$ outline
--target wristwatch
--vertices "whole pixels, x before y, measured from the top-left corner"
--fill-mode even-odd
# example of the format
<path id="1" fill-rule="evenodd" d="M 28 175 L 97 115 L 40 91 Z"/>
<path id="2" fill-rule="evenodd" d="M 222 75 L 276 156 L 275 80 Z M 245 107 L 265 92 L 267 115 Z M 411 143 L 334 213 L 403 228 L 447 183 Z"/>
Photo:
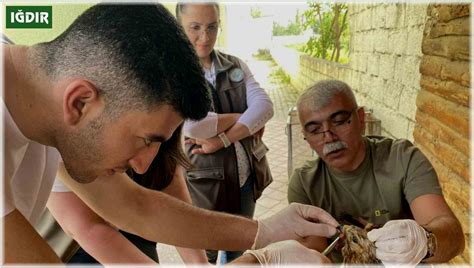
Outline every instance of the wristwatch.
<path id="1" fill-rule="evenodd" d="M 425 231 L 427 239 L 427 253 L 423 260 L 430 258 L 434 256 L 437 248 L 437 240 L 435 235 L 430 231 L 424 227 L 423 228 Z"/>
<path id="2" fill-rule="evenodd" d="M 231 144 L 230 140 L 228 138 L 225 133 L 226 132 L 221 132 L 223 133 L 218 134 L 218 136 L 223 143 L 224 147 L 225 148 L 229 147 Z"/>

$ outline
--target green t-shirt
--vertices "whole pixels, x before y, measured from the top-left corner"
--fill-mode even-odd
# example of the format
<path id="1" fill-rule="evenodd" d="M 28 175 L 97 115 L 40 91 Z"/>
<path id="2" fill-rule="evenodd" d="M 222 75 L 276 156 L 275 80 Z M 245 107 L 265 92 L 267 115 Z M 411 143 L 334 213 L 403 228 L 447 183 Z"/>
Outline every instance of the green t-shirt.
<path id="1" fill-rule="evenodd" d="M 288 190 L 288 202 L 295 202 L 317 206 L 327 211 L 337 220 L 343 224 L 347 218 L 361 218 L 370 223 L 381 225 L 390 220 L 398 219 L 413 218 L 409 205 L 416 197 L 427 194 L 442 194 L 436 173 L 431 164 L 418 148 L 413 145 L 410 141 L 401 139 L 397 140 L 375 136 L 365 137 L 366 155 L 364 161 L 354 172 L 342 174 L 330 169 L 324 162 L 319 159 L 309 161 L 302 167 L 295 170 L 290 179 Z"/>

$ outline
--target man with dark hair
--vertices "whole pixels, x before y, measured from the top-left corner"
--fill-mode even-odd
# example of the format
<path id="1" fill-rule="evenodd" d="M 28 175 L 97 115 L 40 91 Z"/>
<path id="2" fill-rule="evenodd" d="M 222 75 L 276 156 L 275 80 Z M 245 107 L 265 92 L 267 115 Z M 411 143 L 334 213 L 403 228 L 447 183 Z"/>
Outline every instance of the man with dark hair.
<path id="1" fill-rule="evenodd" d="M 5 86 L 3 103 L 5 143 L 4 156 L 4 209 L 2 214 L 4 225 L 4 254 L 6 263 L 48 263 L 59 262 L 58 257 L 32 227 L 43 211 L 56 175 L 96 213 L 119 228 L 151 240 L 192 248 L 222 248 L 232 250 L 263 247 L 275 241 L 300 238 L 309 235 L 331 236 L 336 232 L 334 219 L 322 210 L 302 205 L 293 205 L 272 217 L 258 222 L 235 216 L 211 212 L 193 207 L 157 191 L 150 190 L 140 186 L 123 173 L 130 167 L 138 174 L 144 174 L 157 154 L 161 143 L 169 139 L 184 119 L 201 119 L 210 109 L 210 99 L 199 64 L 191 46 L 171 14 L 161 5 L 117 5 L 95 5 L 81 15 L 66 31 L 53 41 L 28 47 L 4 45 Z M 65 165 L 59 164 L 60 155 Z"/>
<path id="2" fill-rule="evenodd" d="M 85 141 L 92 142 L 103 125 L 113 121 L 125 112 L 134 111 L 149 113 L 159 105 L 165 104 L 183 118 L 199 119 L 209 110 L 209 96 L 198 65 L 190 45 L 180 31 L 176 31 L 176 22 L 166 9 L 148 5 L 132 6 L 115 5 L 117 6 L 99 6 L 92 8 L 76 20 L 67 31 L 51 42 L 33 46 L 28 54 L 36 68 L 42 69 L 52 82 L 59 82 L 72 77 L 82 77 L 104 103 L 104 112 L 88 125 L 89 129 L 81 133 L 67 132 L 57 137 L 57 147 L 69 172 L 75 179 L 87 181 L 98 175 L 90 172 L 92 166 L 78 161 L 78 153 L 83 151 Z M 100 151 L 92 151 L 88 149 L 85 154 L 89 153 L 93 163 L 99 163 L 103 157 Z M 148 145 L 153 140 L 145 139 L 144 142 Z M 73 150 L 63 148 L 72 146 L 76 148 Z M 193 105 L 188 105 L 192 101 Z"/>

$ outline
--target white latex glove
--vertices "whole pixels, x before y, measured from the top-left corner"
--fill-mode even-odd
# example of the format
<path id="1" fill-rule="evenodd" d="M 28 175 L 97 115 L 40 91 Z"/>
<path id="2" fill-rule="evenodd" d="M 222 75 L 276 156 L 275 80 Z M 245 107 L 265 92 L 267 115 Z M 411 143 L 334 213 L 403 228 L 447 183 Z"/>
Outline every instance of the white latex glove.
<path id="1" fill-rule="evenodd" d="M 285 240 L 296 240 L 310 236 L 315 236 L 330 237 L 335 234 L 338 223 L 330 214 L 320 208 L 313 206 L 293 203 L 269 218 L 263 219 L 258 221 L 258 228 L 254 243 L 251 249 L 257 249 L 262 248 L 274 242 Z"/>
<path id="2" fill-rule="evenodd" d="M 285 240 L 287 241 L 282 241 L 271 244 L 264 248 L 256 250 L 249 250 L 245 252 L 251 254 L 258 260 L 260 264 L 265 265 L 285 265 L 298 263 L 301 264 L 315 264 L 330 263 L 330 260 L 325 256 L 315 250 L 307 248 L 298 242 L 294 240 Z"/>
<path id="3" fill-rule="evenodd" d="M 376 257 L 385 265 L 401 264 L 408 265 L 416 265 L 427 255 L 427 238 L 425 230 L 414 220 L 393 220 L 388 222 L 381 228 L 370 231 L 367 235 L 369 240 L 375 243 L 376 249 Z"/>

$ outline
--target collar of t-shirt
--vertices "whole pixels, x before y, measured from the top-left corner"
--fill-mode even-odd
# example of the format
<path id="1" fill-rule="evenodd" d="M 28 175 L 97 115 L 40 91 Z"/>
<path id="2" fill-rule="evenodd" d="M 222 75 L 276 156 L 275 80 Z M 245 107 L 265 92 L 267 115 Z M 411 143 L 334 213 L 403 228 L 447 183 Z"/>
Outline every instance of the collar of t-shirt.
<path id="1" fill-rule="evenodd" d="M 365 154 L 363 162 L 362 162 L 356 170 L 349 172 L 347 172 L 336 170 L 328 166 L 328 169 L 331 174 L 339 178 L 346 179 L 356 178 L 360 177 L 360 175 L 366 171 L 368 166 L 370 162 L 370 148 L 368 139 L 365 136 L 363 139 L 365 147 Z"/>

